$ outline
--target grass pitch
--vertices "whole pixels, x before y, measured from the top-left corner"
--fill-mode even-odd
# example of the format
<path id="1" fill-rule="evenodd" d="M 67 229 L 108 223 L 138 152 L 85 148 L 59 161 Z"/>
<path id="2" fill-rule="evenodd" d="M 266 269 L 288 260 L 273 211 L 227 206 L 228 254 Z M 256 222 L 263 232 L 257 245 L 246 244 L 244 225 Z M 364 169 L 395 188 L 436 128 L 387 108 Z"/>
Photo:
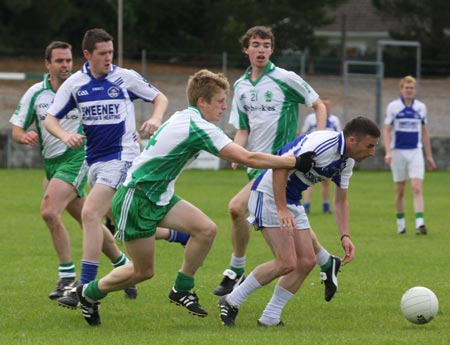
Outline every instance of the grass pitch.
<path id="1" fill-rule="evenodd" d="M 318 267 L 310 275 L 298 293 L 285 308 L 282 318 L 287 327 L 275 329 L 261 329 L 255 324 L 272 293 L 273 284 L 257 291 L 242 306 L 234 329 L 224 328 L 219 322 L 217 299 L 211 292 L 221 279 L 222 271 L 228 267 L 230 255 L 230 222 L 227 213 L 228 200 L 247 182 L 244 171 L 186 171 L 177 183 L 177 194 L 198 206 L 218 224 L 219 232 L 209 256 L 196 276 L 196 291 L 210 315 L 204 319 L 192 316 L 184 309 L 169 303 L 167 296 L 181 264 L 183 249 L 180 245 L 157 241 L 156 274 L 152 280 L 139 285 L 139 298 L 133 301 L 125 300 L 122 292 L 113 293 L 103 300 L 100 310 L 103 324 L 97 328 L 88 327 L 80 312 L 61 308 L 47 298 L 57 279 L 57 261 L 47 229 L 39 214 L 43 172 L 39 170 L 0 170 L 3 194 L 0 210 L 0 257 L 2 263 L 0 329 L 0 344 L 227 344 L 448 344 L 450 336 L 448 311 L 450 307 L 448 254 L 450 241 L 448 201 L 450 176 L 447 172 L 428 173 L 424 182 L 425 214 L 429 235 L 415 236 L 411 192 L 407 193 L 407 235 L 397 235 L 393 202 L 394 188 L 389 172 L 355 172 L 349 190 L 351 235 L 356 247 L 356 258 L 352 263 L 342 268 L 339 277 L 339 291 L 331 302 L 325 302 Z M 409 288 L 418 285 L 426 286 L 435 292 L 439 299 L 440 310 L 435 320 L 425 325 L 415 325 L 405 320 L 400 311 L 400 297 Z M 341 256 L 342 250 L 334 217 L 320 213 L 320 187 L 316 187 L 310 217 L 310 221 L 321 242 L 331 253 Z M 253 232 L 247 259 L 247 274 L 258 264 L 272 257 L 260 234 Z M 71 234 L 73 257 L 79 273 L 81 254 L 81 232 L 74 220 L 64 216 Z M 106 274 L 112 265 L 103 257 L 99 276 Z"/>

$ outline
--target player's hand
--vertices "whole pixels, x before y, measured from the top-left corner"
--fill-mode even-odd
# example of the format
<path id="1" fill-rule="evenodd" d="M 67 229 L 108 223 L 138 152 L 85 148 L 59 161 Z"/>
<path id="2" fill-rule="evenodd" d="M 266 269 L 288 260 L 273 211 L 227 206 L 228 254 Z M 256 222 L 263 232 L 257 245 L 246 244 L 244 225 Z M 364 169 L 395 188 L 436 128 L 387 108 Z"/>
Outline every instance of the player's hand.
<path id="1" fill-rule="evenodd" d="M 341 243 L 344 250 L 345 254 L 344 258 L 342 260 L 342 264 L 344 265 L 350 262 L 354 259 L 355 253 L 355 247 L 350 238 L 351 237 L 346 236 L 344 237 L 343 237 Z"/>
<path id="2" fill-rule="evenodd" d="M 390 166 L 392 161 L 392 155 L 390 154 L 386 154 L 384 158 L 385 162 L 388 166 Z"/>
<path id="3" fill-rule="evenodd" d="M 161 121 L 151 118 L 143 123 L 140 129 L 140 130 L 144 135 L 147 138 L 149 138 L 157 131 L 161 124 Z"/>
<path id="4" fill-rule="evenodd" d="M 429 171 L 431 171 L 435 169 L 436 168 L 436 164 L 433 158 L 432 157 L 428 157 L 426 158 L 427 162 L 427 166 Z"/>
<path id="5" fill-rule="evenodd" d="M 306 173 L 311 170 L 315 163 L 314 158 L 316 154 L 312 151 L 308 151 L 296 157 L 296 161 L 295 168 L 301 172 Z"/>
<path id="6" fill-rule="evenodd" d="M 38 136 L 36 132 L 32 131 L 28 131 L 23 135 L 22 140 L 23 143 L 34 147 L 35 146 L 38 144 Z"/>
<path id="7" fill-rule="evenodd" d="M 60 139 L 70 148 L 74 148 L 81 147 L 85 138 L 85 136 L 77 133 L 69 133 Z"/>
<path id="8" fill-rule="evenodd" d="M 288 209 L 284 209 L 286 210 L 279 210 L 278 212 L 278 216 L 280 224 L 280 230 L 283 232 L 287 232 L 288 236 L 293 236 L 296 228 L 296 224 L 295 219 L 291 213 Z"/>
<path id="9" fill-rule="evenodd" d="M 240 163 L 236 163 L 234 162 L 232 164 L 231 162 L 231 167 L 234 171 L 235 170 L 238 168 L 239 164 Z"/>

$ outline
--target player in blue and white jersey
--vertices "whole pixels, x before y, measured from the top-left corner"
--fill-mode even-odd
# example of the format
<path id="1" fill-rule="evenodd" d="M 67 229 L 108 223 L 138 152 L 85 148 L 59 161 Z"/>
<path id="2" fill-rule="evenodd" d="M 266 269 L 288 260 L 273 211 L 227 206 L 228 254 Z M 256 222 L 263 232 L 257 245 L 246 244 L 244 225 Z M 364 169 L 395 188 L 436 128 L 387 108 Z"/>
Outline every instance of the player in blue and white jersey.
<path id="1" fill-rule="evenodd" d="M 424 103 L 414 98 L 416 91 L 416 80 L 411 76 L 406 76 L 400 80 L 400 91 L 401 97 L 389 103 L 386 110 L 386 116 L 384 124 L 385 163 L 390 166 L 395 184 L 395 203 L 398 234 L 406 234 L 405 209 L 405 192 L 406 180 L 410 180 L 412 189 L 416 231 L 416 235 L 427 235 L 427 228 L 424 223 L 424 203 L 422 187 L 425 170 L 425 165 L 422 148 L 424 149 L 428 169 L 433 170 L 436 166 L 433 157 L 427 125 L 427 109 Z"/>
<path id="2" fill-rule="evenodd" d="M 275 66 L 270 60 L 275 44 L 275 38 L 270 28 L 261 26 L 256 26 L 251 28 L 242 36 L 241 40 L 243 51 L 249 58 L 250 65 L 243 76 L 234 83 L 234 94 L 230 116 L 230 122 L 237 130 L 234 138 L 234 142 L 252 151 L 275 153 L 287 143 L 296 137 L 298 124 L 300 104 L 313 108 L 317 118 L 317 126 L 318 130 L 325 129 L 326 115 L 326 108 L 316 92 L 305 80 L 295 73 Z M 258 169 L 248 168 L 247 173 L 250 181 L 231 199 L 228 206 L 231 219 L 231 233 L 232 251 L 229 268 L 225 269 L 222 280 L 212 293 L 221 297 L 228 293 L 245 278 L 246 251 L 250 238 L 250 228 L 246 219 L 248 215 L 248 201 L 253 180 L 262 172 Z M 327 302 L 332 299 L 336 289 L 331 278 L 336 278 L 340 265 L 340 260 L 321 246 L 315 234 L 312 235 L 317 256 L 317 262 L 323 273 L 321 277 L 325 284 L 325 298 Z M 236 168 L 237 164 L 233 163 L 231 168 Z"/>
<path id="3" fill-rule="evenodd" d="M 61 215 L 65 210 L 81 225 L 81 211 L 86 198 L 84 189 L 86 181 L 87 166 L 85 160 L 85 152 L 84 145 L 73 149 L 69 148 L 60 140 L 48 133 L 44 126 L 47 110 L 53 102 L 56 92 L 70 75 L 73 63 L 71 45 L 65 42 L 55 41 L 46 46 L 45 57 L 45 65 L 49 73 L 42 81 L 31 86 L 22 97 L 16 110 L 10 121 L 13 125 L 13 138 L 16 142 L 33 146 L 39 144 L 44 163 L 44 168 L 46 177 L 44 183 L 44 194 L 41 204 L 41 215 L 50 231 L 51 238 L 59 261 L 59 279 L 56 287 L 49 295 L 50 299 L 55 300 L 63 296 L 66 287 L 77 285 L 75 265 L 72 260 L 71 254 L 70 237 Z M 61 125 L 68 133 L 82 133 L 80 121 L 80 114 L 76 108 L 70 108 L 61 120 Z M 123 256 L 112 236 L 107 229 L 103 227 L 104 239 L 103 251 L 113 263 Z M 36 132 L 30 128 L 35 123 Z"/>
<path id="4" fill-rule="evenodd" d="M 350 238 L 349 219 L 349 207 L 347 199 L 347 191 L 355 160 L 359 162 L 375 154 L 375 148 L 379 141 L 380 131 L 375 123 L 364 117 L 358 117 L 348 122 L 342 132 L 324 131 L 316 131 L 299 137 L 284 147 L 278 154 L 292 153 L 304 163 L 302 169 L 273 169 L 264 171 L 254 182 L 249 202 L 250 217 L 247 219 L 261 232 L 274 255 L 274 259 L 257 266 L 244 281 L 228 295 L 222 297 L 219 302 L 221 322 L 226 326 L 234 326 L 239 308 L 254 291 L 280 277 L 275 287 L 272 297 L 258 321 L 258 325 L 269 327 L 284 325 L 280 318 L 283 308 L 299 289 L 316 262 L 308 217 L 301 203 L 302 193 L 310 186 L 329 178 L 337 185 L 334 202 L 335 216 L 345 255 L 342 262 L 347 263 L 353 260 L 355 248 Z"/>
<path id="5" fill-rule="evenodd" d="M 331 113 L 331 100 L 322 97 L 322 101 L 325 105 L 327 110 L 326 130 L 337 131 L 337 132 L 341 131 L 341 124 L 339 118 L 335 115 Z M 330 185 L 329 180 L 324 180 L 321 184 L 322 208 L 323 213 L 330 214 L 332 213 L 330 206 Z M 317 126 L 316 115 L 313 113 L 306 116 L 301 132 L 302 134 L 311 132 L 316 130 Z M 307 213 L 309 213 L 310 207 L 310 203 L 314 188 L 312 185 L 303 195 L 303 205 Z"/>
<path id="6" fill-rule="evenodd" d="M 91 29 L 85 33 L 82 44 L 83 52 L 86 61 L 81 70 L 70 77 L 58 90 L 53 104 L 49 109 L 45 123 L 48 132 L 61 139 L 69 148 L 80 147 L 86 137 L 86 159 L 89 166 L 88 182 L 92 188 L 82 209 L 83 235 L 83 252 L 81 278 L 83 284 L 96 278 L 99 264 L 99 258 L 103 241 L 102 220 L 110 209 L 113 195 L 123 182 L 132 161 L 140 152 L 137 140 L 136 123 L 133 101 L 138 98 L 154 104 L 153 116 L 143 124 L 141 130 L 149 137 L 161 124 L 168 102 L 167 97 L 136 72 L 113 65 L 113 37 L 102 29 Z M 85 135 L 68 132 L 61 127 L 59 121 L 69 109 L 78 108 L 82 115 L 82 123 Z M 58 303 L 68 306 L 60 298 Z"/>
<path id="7" fill-rule="evenodd" d="M 119 232 L 123 237 L 128 252 L 133 260 L 132 264 L 116 269 L 101 279 L 76 287 L 77 295 L 81 303 L 85 319 L 92 326 L 99 325 L 98 300 L 106 297 L 107 293 L 119 290 L 124 286 L 153 278 L 155 267 L 155 233 L 157 226 L 180 229 L 191 236 L 186 246 L 183 263 L 177 275 L 174 285 L 169 294 L 170 301 L 185 308 L 192 314 L 202 317 L 209 315 L 199 303 L 199 299 L 193 289 L 195 285 L 194 278 L 196 272 L 202 265 L 211 248 L 218 228 L 211 219 L 195 206 L 175 195 L 175 184 L 182 171 L 197 157 L 200 150 L 204 150 L 229 161 L 234 161 L 254 167 L 294 167 L 296 163 L 293 155 L 279 156 L 256 152 L 250 152 L 233 142 L 213 122 L 219 121 L 227 106 L 226 100 L 229 84 L 224 74 L 216 74 L 206 70 L 201 70 L 189 79 L 187 90 L 189 107 L 172 115 L 151 138 L 142 153 L 133 162 L 123 186 L 118 190 L 113 201 L 113 212 Z"/>

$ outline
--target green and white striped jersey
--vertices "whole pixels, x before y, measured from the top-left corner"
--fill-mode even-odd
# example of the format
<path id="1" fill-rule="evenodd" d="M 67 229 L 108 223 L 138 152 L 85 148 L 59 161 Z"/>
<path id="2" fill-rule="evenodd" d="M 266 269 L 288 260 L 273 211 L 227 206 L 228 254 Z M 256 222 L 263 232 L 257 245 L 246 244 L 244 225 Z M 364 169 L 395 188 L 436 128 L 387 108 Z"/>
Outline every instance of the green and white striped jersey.
<path id="1" fill-rule="evenodd" d="M 36 83 L 29 88 L 22 97 L 15 111 L 10 120 L 10 123 L 26 130 L 34 123 L 36 124 L 36 130 L 38 135 L 41 152 L 45 159 L 54 158 L 63 154 L 68 148 L 61 140 L 51 135 L 45 128 L 44 123 L 48 108 L 53 102 L 56 91 L 51 86 L 48 74 L 42 82 Z M 60 124 L 65 130 L 71 133 L 77 132 L 82 133 L 80 114 L 77 109 L 73 109 L 61 120 Z"/>
<path id="2" fill-rule="evenodd" d="M 175 182 L 183 170 L 198 156 L 199 152 L 203 150 L 215 155 L 232 141 L 220 128 L 204 119 L 199 109 L 190 105 L 187 109 L 175 113 L 160 127 L 150 139 L 142 153 L 134 159 L 132 166 L 128 171 L 125 186 L 134 188 L 138 183 L 140 188 L 152 202 L 158 205 L 167 205 L 174 194 Z"/>
<path id="3" fill-rule="evenodd" d="M 234 94 L 229 122 L 237 129 L 249 130 L 247 149 L 251 151 L 256 151 L 268 153 L 275 153 L 287 143 L 293 140 L 296 136 L 299 117 L 299 103 L 310 108 L 319 97 L 310 85 L 295 73 L 275 66 L 272 62 L 269 62 L 260 78 L 254 82 L 250 78 L 251 65 L 242 77 L 234 83 Z"/>

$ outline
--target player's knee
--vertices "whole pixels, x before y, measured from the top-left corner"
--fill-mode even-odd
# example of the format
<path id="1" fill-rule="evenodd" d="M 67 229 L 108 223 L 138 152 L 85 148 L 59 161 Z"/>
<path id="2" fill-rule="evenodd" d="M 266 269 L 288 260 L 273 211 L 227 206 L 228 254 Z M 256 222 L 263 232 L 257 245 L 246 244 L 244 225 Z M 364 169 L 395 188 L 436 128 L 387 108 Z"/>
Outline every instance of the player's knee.
<path id="1" fill-rule="evenodd" d="M 287 258 L 283 258 L 285 259 L 279 261 L 278 268 L 278 274 L 279 276 L 288 274 L 295 270 L 296 268 L 296 262 L 295 257 L 291 257 Z"/>
<path id="2" fill-rule="evenodd" d="M 205 224 L 205 226 L 203 230 L 201 232 L 203 237 L 209 242 L 213 242 L 217 234 L 217 225 L 213 222 L 212 221 L 207 224 Z"/>
<path id="3" fill-rule="evenodd" d="M 148 280 L 154 277 L 155 272 L 153 267 L 149 267 L 136 276 L 137 281 L 136 283 L 146 280 Z"/>
<path id="4" fill-rule="evenodd" d="M 61 215 L 53 209 L 49 207 L 45 206 L 42 206 L 41 209 L 41 216 L 46 223 L 52 223 L 57 222 L 61 219 Z"/>
<path id="5" fill-rule="evenodd" d="M 232 219 L 242 218 L 247 216 L 248 209 L 247 205 L 242 203 L 235 199 L 232 199 L 229 204 L 228 206 L 228 210 L 230 215 Z"/>
<path id="6" fill-rule="evenodd" d="M 155 271 L 154 272 L 154 267 L 148 267 L 138 270 L 135 269 L 134 273 L 132 277 L 132 284 L 136 284 L 150 279 L 154 277 Z"/>
<path id="7" fill-rule="evenodd" d="M 414 185 L 410 186 L 412 187 L 412 193 L 415 195 L 421 195 L 422 191 L 422 190 L 421 186 Z"/>
<path id="8" fill-rule="evenodd" d="M 95 211 L 85 207 L 84 206 L 81 213 L 81 217 L 83 224 L 89 223 L 93 221 L 97 221 L 101 222 L 102 221 L 102 217 L 96 212 Z"/>
<path id="9" fill-rule="evenodd" d="M 302 272 L 307 273 L 311 272 L 314 268 L 316 264 L 316 260 L 315 256 L 308 256 L 306 257 L 302 257 L 297 263 L 297 269 Z"/>

